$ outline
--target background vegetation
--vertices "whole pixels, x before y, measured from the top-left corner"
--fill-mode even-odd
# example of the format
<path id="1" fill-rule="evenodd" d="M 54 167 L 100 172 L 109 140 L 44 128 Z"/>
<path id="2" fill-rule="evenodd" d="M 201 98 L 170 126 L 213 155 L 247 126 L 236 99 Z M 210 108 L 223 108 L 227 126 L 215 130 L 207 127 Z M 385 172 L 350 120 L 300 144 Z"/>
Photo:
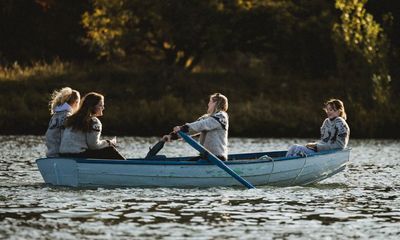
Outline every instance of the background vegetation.
<path id="1" fill-rule="evenodd" d="M 98 91 L 106 95 L 106 109 L 103 121 L 106 134 L 129 135 L 161 135 L 170 131 L 173 126 L 194 120 L 205 112 L 208 95 L 220 91 L 229 97 L 230 103 L 230 136 L 285 137 L 319 137 L 319 127 L 325 115 L 321 109 L 324 101 L 332 97 L 339 98 L 345 102 L 353 137 L 374 137 L 397 138 L 400 118 L 400 7 L 396 0 L 338 0 L 334 1 L 312 0 L 189 0 L 142 1 L 138 0 L 3 0 L 0 4 L 0 134 L 44 134 L 50 116 L 47 106 L 50 94 L 54 89 L 69 86 L 83 92 Z"/>

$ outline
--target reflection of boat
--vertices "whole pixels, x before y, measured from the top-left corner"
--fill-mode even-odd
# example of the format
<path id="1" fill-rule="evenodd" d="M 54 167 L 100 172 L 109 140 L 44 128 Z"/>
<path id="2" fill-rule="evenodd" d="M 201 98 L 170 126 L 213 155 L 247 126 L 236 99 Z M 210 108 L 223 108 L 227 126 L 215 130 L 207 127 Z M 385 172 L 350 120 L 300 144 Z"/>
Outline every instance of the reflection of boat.
<path id="1" fill-rule="evenodd" d="M 99 186 L 106 187 L 120 186 L 135 187 L 143 186 L 162 187 L 203 187 L 226 186 L 240 186 L 241 184 L 224 171 L 209 161 L 193 157 L 187 157 L 167 158 L 162 155 L 157 155 L 150 159 L 107 160 L 60 158 L 44 158 L 36 160 L 39 169 L 45 182 L 54 185 L 81 187 Z M 350 149 L 340 151 L 333 151 L 321 152 L 305 157 L 284 157 L 286 151 L 265 152 L 238 154 L 229 155 L 229 161 L 225 162 L 232 170 L 251 183 L 256 186 L 263 185 L 285 186 L 296 185 L 306 185 L 320 181 L 343 170 L 349 160 Z"/>

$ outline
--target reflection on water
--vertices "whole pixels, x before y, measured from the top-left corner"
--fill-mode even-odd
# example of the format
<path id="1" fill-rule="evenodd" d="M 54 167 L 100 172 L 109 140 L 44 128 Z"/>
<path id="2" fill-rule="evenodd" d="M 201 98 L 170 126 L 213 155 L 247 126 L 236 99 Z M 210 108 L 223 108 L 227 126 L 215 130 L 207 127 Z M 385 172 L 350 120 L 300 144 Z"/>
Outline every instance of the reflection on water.
<path id="1" fill-rule="evenodd" d="M 288 239 L 314 239 L 373 238 L 398 239 L 400 235 L 399 225 L 400 221 L 400 159 L 398 155 L 400 141 L 380 140 L 351 140 L 351 162 L 346 171 L 315 185 L 307 187 L 260 187 L 254 190 L 239 188 L 180 189 L 176 188 L 152 188 L 78 189 L 59 187 L 51 187 L 44 184 L 34 160 L 44 155 L 45 148 L 42 137 L 28 136 L 2 136 L 0 142 L 0 238 L 29 239 L 128 239 L 136 238 L 145 239 L 181 239 L 185 238 L 200 239 L 265 239 L 269 238 Z M 231 151 L 235 153 L 286 149 L 292 142 L 303 143 L 307 139 L 231 139 Z M 126 137 L 119 139 L 121 152 L 129 157 L 142 157 L 146 155 L 148 147 L 158 141 L 154 138 L 142 138 Z M 197 153 L 182 142 L 175 142 L 165 146 L 161 153 L 171 156 L 195 155 Z"/>

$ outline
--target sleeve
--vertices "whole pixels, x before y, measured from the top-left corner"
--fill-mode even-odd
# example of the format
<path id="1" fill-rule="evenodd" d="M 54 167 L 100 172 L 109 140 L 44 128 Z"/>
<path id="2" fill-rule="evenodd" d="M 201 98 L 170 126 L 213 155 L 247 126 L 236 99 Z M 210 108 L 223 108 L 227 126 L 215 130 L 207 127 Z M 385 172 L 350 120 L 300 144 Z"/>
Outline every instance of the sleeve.
<path id="1" fill-rule="evenodd" d="M 315 142 L 316 143 L 316 147 L 317 151 L 322 151 L 329 150 L 330 148 L 328 142 L 330 137 L 329 134 L 326 134 L 328 126 L 327 127 L 328 119 L 329 118 L 325 119 L 320 129 L 320 133 L 321 137 L 319 141 Z"/>
<path id="2" fill-rule="evenodd" d="M 329 138 L 328 129 L 329 129 L 328 122 L 329 124 L 329 120 L 330 119 L 326 118 L 321 126 L 320 131 L 320 141 L 323 142 L 328 142 Z"/>
<path id="3" fill-rule="evenodd" d="M 109 146 L 109 143 L 105 140 L 101 140 L 100 138 L 102 129 L 102 125 L 99 119 L 95 118 L 93 118 L 92 121 L 92 127 L 91 131 L 87 132 L 87 140 L 88 148 L 93 150 L 97 149 L 101 149 Z"/>
<path id="4" fill-rule="evenodd" d="M 344 119 L 337 119 L 336 123 L 337 133 L 335 144 L 337 147 L 338 148 L 342 149 L 346 147 L 349 133 L 349 129 Z"/>
<path id="5" fill-rule="evenodd" d="M 222 128 L 222 127 L 219 121 L 211 116 L 206 118 L 190 123 L 185 124 L 189 127 L 189 134 L 192 134 L 204 131 L 210 131 L 218 128 Z"/>

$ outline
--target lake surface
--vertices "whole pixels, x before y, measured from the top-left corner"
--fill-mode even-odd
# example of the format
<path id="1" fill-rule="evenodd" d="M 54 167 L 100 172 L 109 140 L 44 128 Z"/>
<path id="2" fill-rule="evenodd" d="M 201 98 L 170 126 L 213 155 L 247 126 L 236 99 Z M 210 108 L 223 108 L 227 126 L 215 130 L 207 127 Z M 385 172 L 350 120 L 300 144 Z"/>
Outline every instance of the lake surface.
<path id="1" fill-rule="evenodd" d="M 35 164 L 36 159 L 44 156 L 45 148 L 43 137 L 33 136 L 0 136 L 0 239 L 272 239 L 400 239 L 400 140 L 351 140 L 349 145 L 352 149 L 350 162 L 346 170 L 317 184 L 306 187 L 259 187 L 254 190 L 224 187 L 200 189 L 155 188 L 78 189 L 48 186 L 44 184 Z M 231 138 L 230 144 L 231 153 L 278 150 L 285 150 L 293 143 L 306 143 L 311 139 L 265 139 Z M 157 142 L 156 138 L 123 137 L 118 139 L 121 152 L 128 157 L 145 157 L 149 146 Z M 196 152 L 183 142 L 178 141 L 166 145 L 161 153 L 170 156 L 196 155 Z"/>

